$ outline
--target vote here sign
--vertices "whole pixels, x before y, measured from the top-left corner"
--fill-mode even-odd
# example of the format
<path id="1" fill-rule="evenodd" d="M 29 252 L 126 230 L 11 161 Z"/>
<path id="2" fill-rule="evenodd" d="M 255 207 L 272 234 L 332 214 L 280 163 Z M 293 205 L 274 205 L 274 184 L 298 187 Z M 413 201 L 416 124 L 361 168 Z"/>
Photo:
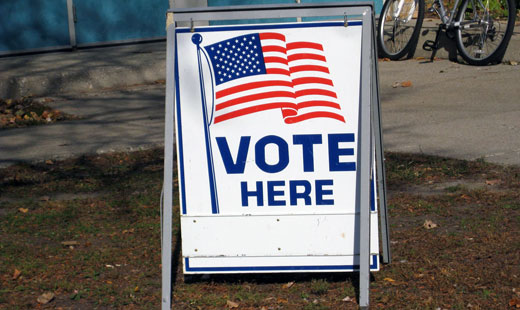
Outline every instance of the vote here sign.
<path id="1" fill-rule="evenodd" d="M 195 32 L 181 28 L 177 29 L 177 68 L 176 123 L 183 250 L 185 272 L 236 272 L 354 270 L 357 266 L 359 207 L 356 202 L 358 133 L 361 77 L 361 22 L 351 22 L 347 28 L 343 23 L 328 22 L 324 23 L 310 23 L 197 28 Z M 377 213 L 373 205 L 372 219 L 373 269 L 378 269 L 377 246 Z"/>

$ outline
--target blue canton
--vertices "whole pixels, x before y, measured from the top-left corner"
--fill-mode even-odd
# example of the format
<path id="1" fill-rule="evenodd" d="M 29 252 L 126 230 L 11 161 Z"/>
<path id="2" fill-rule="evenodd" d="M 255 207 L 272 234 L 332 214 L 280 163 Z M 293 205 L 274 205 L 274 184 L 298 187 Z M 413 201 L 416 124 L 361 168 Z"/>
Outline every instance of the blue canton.
<path id="1" fill-rule="evenodd" d="M 252 76 L 266 73 L 266 71 L 259 35 L 257 34 L 250 34 L 239 36 L 210 45 L 205 47 L 211 61 L 217 85 L 243 77 Z"/>

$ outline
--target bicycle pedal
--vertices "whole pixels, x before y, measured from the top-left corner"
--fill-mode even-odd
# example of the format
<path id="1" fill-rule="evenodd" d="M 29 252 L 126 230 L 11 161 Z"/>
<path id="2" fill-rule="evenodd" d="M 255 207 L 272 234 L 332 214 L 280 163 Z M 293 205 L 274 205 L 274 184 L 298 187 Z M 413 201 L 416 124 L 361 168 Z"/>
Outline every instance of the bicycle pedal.
<path id="1" fill-rule="evenodd" d="M 423 45 L 423 50 L 429 51 L 433 51 L 437 49 L 436 46 L 436 42 L 432 40 L 426 40 Z"/>

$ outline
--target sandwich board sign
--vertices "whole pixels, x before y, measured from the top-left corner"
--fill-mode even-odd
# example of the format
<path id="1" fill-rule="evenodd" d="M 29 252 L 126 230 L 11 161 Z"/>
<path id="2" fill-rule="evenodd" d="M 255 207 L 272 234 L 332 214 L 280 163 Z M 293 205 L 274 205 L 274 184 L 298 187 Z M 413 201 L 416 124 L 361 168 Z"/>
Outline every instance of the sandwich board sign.
<path id="1" fill-rule="evenodd" d="M 360 271 L 362 288 L 360 299 L 368 304 L 368 272 L 380 270 L 376 169 L 376 152 L 373 129 L 371 106 L 374 99 L 375 72 L 371 5 L 355 6 L 336 5 L 304 6 L 277 6 L 278 17 L 345 15 L 345 20 L 293 23 L 192 27 L 176 27 L 173 23 L 168 30 L 168 53 L 165 156 L 165 202 L 163 233 L 163 306 L 169 303 L 170 286 L 164 280 L 171 272 L 165 265 L 171 265 L 171 209 L 171 183 L 173 130 L 176 134 L 183 269 L 185 274 L 291 272 L 339 272 Z M 203 9 L 186 9 L 173 12 L 179 21 L 273 17 L 273 8 L 257 6 Z M 347 14 L 359 17 L 347 21 Z"/>

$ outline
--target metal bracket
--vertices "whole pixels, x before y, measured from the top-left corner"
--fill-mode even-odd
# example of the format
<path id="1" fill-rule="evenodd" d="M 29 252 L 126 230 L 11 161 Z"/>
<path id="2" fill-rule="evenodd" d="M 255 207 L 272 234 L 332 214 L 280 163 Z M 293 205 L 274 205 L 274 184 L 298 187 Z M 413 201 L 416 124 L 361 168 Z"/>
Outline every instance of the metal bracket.
<path id="1" fill-rule="evenodd" d="M 344 16 L 344 27 L 348 27 L 348 19 L 345 11 Z"/>
<path id="2" fill-rule="evenodd" d="M 194 33 L 193 32 L 195 31 L 194 27 L 194 23 L 192 17 L 190 20 L 190 32 Z"/>

